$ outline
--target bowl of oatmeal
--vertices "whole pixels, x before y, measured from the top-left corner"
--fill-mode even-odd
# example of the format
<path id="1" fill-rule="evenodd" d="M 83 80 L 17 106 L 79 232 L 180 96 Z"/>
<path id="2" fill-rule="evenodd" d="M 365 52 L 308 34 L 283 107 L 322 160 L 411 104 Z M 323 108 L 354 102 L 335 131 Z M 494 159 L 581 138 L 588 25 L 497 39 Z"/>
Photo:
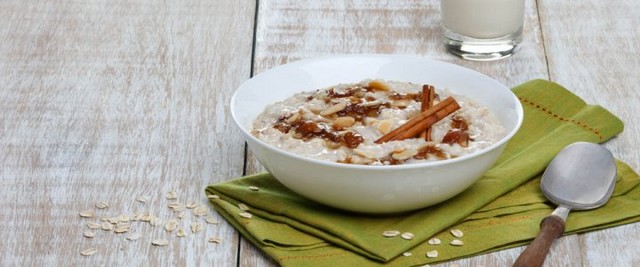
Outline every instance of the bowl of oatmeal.
<path id="1" fill-rule="evenodd" d="M 419 209 L 442 202 L 459 194 L 475 182 L 491 167 L 522 123 L 522 105 L 507 87 L 485 75 L 460 66 L 413 56 L 391 55 L 347 55 L 311 59 L 285 64 L 256 75 L 238 88 L 231 99 L 231 111 L 234 120 L 241 130 L 249 147 L 266 170 L 285 186 L 304 197 L 335 208 L 364 213 L 393 213 Z"/>

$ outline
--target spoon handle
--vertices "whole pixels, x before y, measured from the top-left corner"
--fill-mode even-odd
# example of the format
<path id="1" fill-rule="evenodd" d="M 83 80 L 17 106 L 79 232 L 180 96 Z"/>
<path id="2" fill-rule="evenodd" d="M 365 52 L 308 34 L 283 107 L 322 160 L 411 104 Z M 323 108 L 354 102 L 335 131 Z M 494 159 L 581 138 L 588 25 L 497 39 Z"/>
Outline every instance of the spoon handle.
<path id="1" fill-rule="evenodd" d="M 553 241 L 563 235 L 565 227 L 565 221 L 560 217 L 555 215 L 551 215 L 546 217 L 541 221 L 539 234 L 527 248 L 522 252 L 513 265 L 515 267 L 525 267 L 542 266 L 545 260 L 545 258 Z"/>

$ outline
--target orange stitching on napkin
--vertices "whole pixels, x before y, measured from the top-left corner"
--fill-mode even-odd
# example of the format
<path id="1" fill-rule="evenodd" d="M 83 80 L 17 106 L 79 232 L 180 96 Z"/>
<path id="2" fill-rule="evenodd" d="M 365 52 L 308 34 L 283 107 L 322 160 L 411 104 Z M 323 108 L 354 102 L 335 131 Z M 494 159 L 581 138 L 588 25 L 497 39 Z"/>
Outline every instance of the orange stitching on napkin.
<path id="1" fill-rule="evenodd" d="M 317 258 L 321 258 L 333 256 L 342 255 L 346 253 L 329 253 L 331 254 L 327 254 L 312 256 L 291 256 L 279 258 L 280 261 L 295 259 L 307 258 L 307 259 L 311 258 L 315 259 Z"/>
<path id="2" fill-rule="evenodd" d="M 541 106 L 540 105 L 528 100 L 521 97 L 517 97 L 522 102 L 531 106 L 553 117 L 562 122 L 566 122 L 574 124 L 589 131 L 598 136 L 600 141 L 604 141 L 604 136 L 596 129 L 580 121 L 575 120 L 562 117 L 552 112 L 546 108 Z"/>

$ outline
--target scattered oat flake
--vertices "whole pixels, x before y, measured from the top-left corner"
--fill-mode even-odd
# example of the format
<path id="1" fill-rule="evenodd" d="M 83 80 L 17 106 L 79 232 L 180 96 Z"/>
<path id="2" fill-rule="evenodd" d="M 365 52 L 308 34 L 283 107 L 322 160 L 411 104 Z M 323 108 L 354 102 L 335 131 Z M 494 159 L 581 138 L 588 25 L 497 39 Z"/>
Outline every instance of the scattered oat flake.
<path id="1" fill-rule="evenodd" d="M 247 212 L 242 212 L 238 214 L 240 215 L 238 216 L 249 219 L 252 218 L 252 214 L 251 214 Z"/>
<path id="2" fill-rule="evenodd" d="M 106 231 L 110 231 L 114 230 L 114 225 L 108 222 L 103 222 L 101 225 L 101 229 Z"/>
<path id="3" fill-rule="evenodd" d="M 139 233 L 134 233 L 126 237 L 127 240 L 133 241 L 137 240 L 143 236 Z"/>
<path id="4" fill-rule="evenodd" d="M 453 236 L 460 238 L 464 236 L 464 234 L 461 230 L 457 229 L 453 229 L 450 231 Z"/>
<path id="5" fill-rule="evenodd" d="M 200 205 L 193 210 L 193 214 L 197 216 L 204 216 L 208 214 L 208 210 L 207 207 L 208 206 Z"/>
<path id="6" fill-rule="evenodd" d="M 252 191 L 259 191 L 259 187 L 255 186 L 249 186 L 249 189 Z"/>
<path id="7" fill-rule="evenodd" d="M 188 204 L 187 202 L 186 208 L 189 209 L 193 209 L 197 207 L 198 205 L 198 203 L 196 202 L 189 202 Z"/>
<path id="8" fill-rule="evenodd" d="M 116 224 L 120 222 L 118 221 L 120 221 L 118 217 L 110 217 L 112 218 L 108 218 L 107 221 L 113 224 Z"/>
<path id="9" fill-rule="evenodd" d="M 178 197 L 176 192 L 172 191 L 171 191 L 167 193 L 166 198 L 170 200 L 177 199 L 177 197 Z"/>
<path id="10" fill-rule="evenodd" d="M 88 230 L 86 230 L 83 232 L 83 236 L 89 238 L 93 238 L 95 235 L 92 231 Z"/>
<path id="11" fill-rule="evenodd" d="M 389 231 L 384 231 L 382 235 L 386 237 L 393 237 L 397 236 L 401 234 L 401 232 L 396 230 L 387 230 Z"/>
<path id="12" fill-rule="evenodd" d="M 151 197 L 144 195 L 140 196 L 139 195 L 136 199 L 136 201 L 143 203 L 146 203 L 149 199 Z"/>
<path id="13" fill-rule="evenodd" d="M 207 195 L 207 198 L 210 199 L 217 199 L 221 198 L 219 196 L 214 194 Z"/>
<path id="14" fill-rule="evenodd" d="M 117 233 L 125 233 L 129 231 L 130 227 L 131 226 L 125 225 L 121 226 L 119 226 L 114 229 L 114 232 Z"/>
<path id="15" fill-rule="evenodd" d="M 249 210 L 249 207 L 245 204 L 242 203 L 238 204 L 238 207 L 240 210 L 247 211 Z"/>
<path id="16" fill-rule="evenodd" d="M 208 239 L 208 242 L 211 243 L 217 243 L 215 244 L 221 243 L 221 239 L 219 238 L 212 237 Z"/>
<path id="17" fill-rule="evenodd" d="M 210 216 L 209 216 L 205 219 L 206 223 L 211 224 L 219 224 L 219 222 L 214 218 Z"/>
<path id="18" fill-rule="evenodd" d="M 102 201 L 94 203 L 94 206 L 99 209 L 105 209 L 109 207 L 109 206 L 106 202 Z"/>
<path id="19" fill-rule="evenodd" d="M 413 239 L 414 235 L 413 234 L 409 232 L 406 232 L 401 234 L 401 238 L 406 239 L 404 240 L 409 240 Z"/>
<path id="20" fill-rule="evenodd" d="M 194 233 L 200 232 L 202 229 L 202 225 L 199 223 L 192 223 L 191 226 L 191 231 Z"/>
<path id="21" fill-rule="evenodd" d="M 172 209 L 173 212 L 181 212 L 185 210 L 185 206 L 181 204 L 173 208 Z"/>
<path id="22" fill-rule="evenodd" d="M 186 236 L 186 231 L 183 229 L 181 228 L 177 230 L 176 236 L 178 237 L 182 237 Z"/>
<path id="23" fill-rule="evenodd" d="M 162 224 L 162 220 L 161 220 L 157 217 L 152 217 L 149 222 L 151 226 L 158 226 Z"/>
<path id="24" fill-rule="evenodd" d="M 433 245 L 437 245 L 441 244 L 441 240 L 438 238 L 432 238 L 427 241 L 429 243 L 427 244 Z"/>
<path id="25" fill-rule="evenodd" d="M 179 219 L 184 219 L 184 218 L 186 215 L 184 211 L 180 212 L 179 212 L 177 216 Z"/>
<path id="26" fill-rule="evenodd" d="M 152 218 L 153 218 L 151 214 L 147 213 L 143 214 L 142 215 L 140 218 L 140 221 L 146 222 L 150 222 Z"/>
<path id="27" fill-rule="evenodd" d="M 178 222 L 174 219 L 169 219 L 165 225 L 165 229 L 167 232 L 171 232 L 175 230 L 177 228 L 178 224 Z"/>
<path id="28" fill-rule="evenodd" d="M 87 218 L 91 218 L 95 216 L 95 212 L 92 210 L 84 210 L 86 211 L 81 211 L 79 214 L 80 217 Z"/>
<path id="29" fill-rule="evenodd" d="M 101 227 L 101 225 L 97 223 L 93 222 L 89 222 L 85 225 L 90 229 L 100 229 Z"/>
<path id="30" fill-rule="evenodd" d="M 164 239 L 156 239 L 151 242 L 152 245 L 159 246 L 165 246 L 169 244 L 168 240 Z"/>
<path id="31" fill-rule="evenodd" d="M 458 239 L 455 239 L 451 241 L 450 244 L 450 245 L 457 246 L 461 246 L 465 243 L 463 241 Z"/>
<path id="32" fill-rule="evenodd" d="M 84 256 L 89 256 L 93 255 L 97 253 L 97 249 L 95 248 L 91 248 L 84 250 L 79 253 Z"/>
<path id="33" fill-rule="evenodd" d="M 427 257 L 430 258 L 434 258 L 438 257 L 438 251 L 436 250 L 430 250 L 432 251 L 428 251 L 426 254 Z"/>
<path id="34" fill-rule="evenodd" d="M 410 252 L 404 252 L 402 255 L 406 257 L 411 256 L 412 256 L 412 253 Z"/>
<path id="35" fill-rule="evenodd" d="M 131 220 L 130 216 L 126 215 L 123 214 L 123 215 L 118 216 L 119 223 L 120 222 L 129 222 Z"/>
<path id="36" fill-rule="evenodd" d="M 141 221 L 144 215 L 143 213 L 138 213 L 137 215 L 136 213 L 132 219 L 134 221 Z"/>

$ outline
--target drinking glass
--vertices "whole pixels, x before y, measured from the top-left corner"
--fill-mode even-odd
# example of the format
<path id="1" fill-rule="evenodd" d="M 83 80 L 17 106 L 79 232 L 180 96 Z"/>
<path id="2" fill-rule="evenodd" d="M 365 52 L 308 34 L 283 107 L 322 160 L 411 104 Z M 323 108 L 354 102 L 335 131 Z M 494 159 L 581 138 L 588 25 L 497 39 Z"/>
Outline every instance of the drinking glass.
<path id="1" fill-rule="evenodd" d="M 522 38 L 523 21 L 525 0 L 441 0 L 441 11 L 442 25 L 444 29 L 444 42 L 448 51 L 465 59 L 483 61 L 500 59 L 513 55 L 519 48 Z"/>

